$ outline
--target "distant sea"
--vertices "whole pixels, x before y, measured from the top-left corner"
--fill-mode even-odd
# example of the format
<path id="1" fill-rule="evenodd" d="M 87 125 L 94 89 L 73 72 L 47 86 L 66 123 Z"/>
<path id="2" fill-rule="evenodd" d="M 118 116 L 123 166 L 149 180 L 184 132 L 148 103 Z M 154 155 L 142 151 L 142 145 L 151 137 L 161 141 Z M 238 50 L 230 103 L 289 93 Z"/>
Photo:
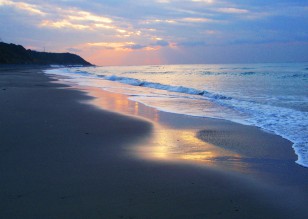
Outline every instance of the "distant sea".
<path id="1" fill-rule="evenodd" d="M 264 63 L 262 64 L 234 64 L 200 65 L 163 65 L 141 66 L 95 67 L 84 67 L 56 68 L 45 71 L 49 74 L 61 75 L 62 80 L 74 84 L 97 87 L 109 91 L 128 95 L 130 99 L 158 109 L 164 111 L 200 117 L 208 117 L 228 120 L 247 125 L 257 126 L 268 132 L 274 133 L 293 142 L 293 148 L 298 157 L 297 163 L 308 168 L 308 63 Z"/>

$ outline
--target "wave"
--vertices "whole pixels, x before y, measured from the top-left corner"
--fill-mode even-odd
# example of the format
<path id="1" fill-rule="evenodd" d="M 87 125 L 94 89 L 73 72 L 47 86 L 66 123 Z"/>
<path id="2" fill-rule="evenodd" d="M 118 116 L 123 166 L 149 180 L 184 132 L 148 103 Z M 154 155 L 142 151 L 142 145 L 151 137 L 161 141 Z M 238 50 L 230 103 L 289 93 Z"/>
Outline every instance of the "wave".
<path id="1" fill-rule="evenodd" d="M 205 90 L 200 90 L 198 89 L 181 86 L 166 85 L 164 84 L 145 81 L 144 81 L 137 79 L 125 77 L 120 77 L 115 75 L 107 76 L 103 76 L 101 75 L 100 77 L 107 80 L 114 81 L 121 83 L 135 86 L 146 87 L 160 90 L 164 90 L 173 92 L 182 93 L 193 95 L 197 95 L 202 96 L 208 98 L 218 99 L 229 100 L 233 98 L 219 94 L 212 93 Z"/>
<path id="2" fill-rule="evenodd" d="M 307 80 L 308 78 L 308 74 L 306 73 L 293 73 L 295 74 L 284 75 L 279 78 L 286 79 L 294 79 L 292 78 L 297 79 Z"/>
<path id="3" fill-rule="evenodd" d="M 251 72 L 243 72 L 239 74 L 244 76 L 247 75 L 253 75 L 257 73 L 255 72 L 249 71 Z"/>
<path id="4" fill-rule="evenodd" d="M 118 82 L 135 86 L 146 87 L 155 89 L 201 96 L 205 98 L 229 109 L 232 109 L 243 114 L 249 116 L 244 121 L 240 120 L 235 121 L 244 124 L 253 125 L 281 136 L 293 142 L 293 147 L 298 157 L 297 163 L 308 168 L 308 159 L 307 138 L 303 137 L 303 133 L 306 128 L 305 118 L 307 118 L 307 113 L 301 112 L 286 108 L 260 104 L 252 100 L 246 101 L 234 98 L 219 94 L 217 94 L 203 90 L 181 86 L 174 86 L 151 82 L 130 78 L 113 75 L 111 76 L 103 76 L 104 79 Z M 246 74 L 251 76 L 255 72 L 250 72 Z M 290 130 L 291 123 L 293 128 Z"/>
<path id="5" fill-rule="evenodd" d="M 296 78 L 308 78 L 308 74 L 300 74 L 296 73 L 298 74 L 294 74 L 289 77 Z"/>
<path id="6" fill-rule="evenodd" d="M 200 73 L 203 75 L 210 76 L 214 75 L 212 76 L 224 75 L 241 76 L 247 76 L 260 74 L 258 75 L 264 75 L 267 73 L 261 72 L 263 73 L 259 72 L 250 71 L 244 72 L 218 72 L 204 71 Z"/>

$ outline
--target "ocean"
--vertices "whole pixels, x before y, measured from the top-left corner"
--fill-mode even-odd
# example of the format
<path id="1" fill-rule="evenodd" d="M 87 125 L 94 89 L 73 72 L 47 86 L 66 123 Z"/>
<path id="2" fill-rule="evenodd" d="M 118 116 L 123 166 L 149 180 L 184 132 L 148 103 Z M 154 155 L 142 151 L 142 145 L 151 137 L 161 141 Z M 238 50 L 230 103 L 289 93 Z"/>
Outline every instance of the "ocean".
<path id="1" fill-rule="evenodd" d="M 45 71 L 49 74 L 60 75 L 65 82 L 86 86 L 98 87 L 107 91 L 129 95 L 130 99 L 158 109 L 164 111 L 200 117 L 207 117 L 228 120 L 238 123 L 260 127 L 265 131 L 279 135 L 293 142 L 293 148 L 298 157 L 297 163 L 308 168 L 308 63 L 263 63 L 261 64 L 252 64 L 178 65 L 127 66 L 93 67 L 56 67 Z"/>

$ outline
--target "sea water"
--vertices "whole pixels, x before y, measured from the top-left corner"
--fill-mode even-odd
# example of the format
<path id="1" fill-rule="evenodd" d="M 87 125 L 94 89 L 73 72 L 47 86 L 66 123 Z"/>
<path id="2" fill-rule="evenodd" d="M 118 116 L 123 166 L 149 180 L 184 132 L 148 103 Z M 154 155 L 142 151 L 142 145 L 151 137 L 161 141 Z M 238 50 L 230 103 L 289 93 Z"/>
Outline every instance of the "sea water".
<path id="1" fill-rule="evenodd" d="M 256 126 L 281 136 L 293 142 L 293 148 L 298 157 L 297 163 L 308 168 L 308 63 L 267 63 L 265 64 L 230 64 L 208 65 L 164 65 L 140 66 L 84 67 L 56 68 L 45 71 L 49 73 L 64 76 L 63 80 L 81 85 L 94 86 L 109 91 L 128 95 L 131 99 L 160 110 L 170 112 L 194 116 L 215 118 L 228 120 L 243 124 Z"/>

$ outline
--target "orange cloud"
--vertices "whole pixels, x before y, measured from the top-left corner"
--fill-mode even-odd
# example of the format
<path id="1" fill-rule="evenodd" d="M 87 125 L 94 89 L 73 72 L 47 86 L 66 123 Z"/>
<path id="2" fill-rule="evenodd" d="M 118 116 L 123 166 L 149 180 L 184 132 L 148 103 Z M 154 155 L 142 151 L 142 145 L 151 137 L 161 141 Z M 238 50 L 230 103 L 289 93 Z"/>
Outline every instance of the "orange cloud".
<path id="1" fill-rule="evenodd" d="M 110 18 L 103 16 L 98 16 L 89 12 L 76 9 L 64 9 L 58 8 L 54 10 L 56 10 L 58 14 L 62 15 L 60 19 L 56 18 L 55 20 L 51 14 L 49 19 L 46 19 L 40 23 L 40 26 L 43 27 L 58 28 L 56 29 L 69 28 L 79 30 L 86 30 L 84 29 L 93 30 L 97 30 L 101 28 L 106 29 L 113 29 L 115 30 L 119 28 L 115 25 L 111 25 L 114 21 Z"/>
<path id="2" fill-rule="evenodd" d="M 139 49 L 134 49 L 132 46 L 137 45 L 132 42 L 99 42 L 95 43 L 89 43 L 80 45 L 74 49 L 80 50 L 79 54 L 87 60 L 97 65 L 139 65 L 156 64 L 160 64 L 164 63 L 164 59 L 162 55 L 161 48 L 163 47 L 157 46 L 149 46 L 143 47 Z"/>
<path id="3" fill-rule="evenodd" d="M 156 41 L 155 43 L 148 45 L 143 45 L 137 44 L 133 42 L 98 42 L 88 43 L 84 46 L 87 47 L 98 48 L 102 48 L 106 50 L 128 51 L 130 51 L 131 52 L 135 50 L 152 51 L 158 50 L 162 47 L 170 45 L 166 42 L 162 40 L 159 41 Z"/>
<path id="4" fill-rule="evenodd" d="M 192 2 L 198 2 L 202 3 L 213 4 L 214 2 L 214 0 L 192 0 Z"/>
<path id="5" fill-rule="evenodd" d="M 176 25 L 183 24 L 183 22 L 188 23 L 208 23 L 221 22 L 221 21 L 208 18 L 198 17 L 184 17 L 186 18 L 174 19 L 164 19 L 166 20 L 160 19 L 146 20 L 141 22 L 141 24 L 148 24 L 159 23 L 174 24 Z"/>
<path id="6" fill-rule="evenodd" d="M 91 52 L 87 51 L 82 54 L 86 59 L 95 64 L 104 66 L 105 65 L 141 65 L 158 64 L 162 64 L 163 60 L 158 50 L 113 50 L 99 49 L 93 52 Z"/>
<path id="7" fill-rule="evenodd" d="M 188 17 L 189 18 L 185 18 L 181 19 L 181 21 L 195 23 L 201 23 L 212 22 L 216 22 L 212 19 L 206 18 L 202 18 Z"/>
<path id="8" fill-rule="evenodd" d="M 70 14 L 68 17 L 70 20 L 85 21 L 91 21 L 99 23 L 108 23 L 108 24 L 113 22 L 113 20 L 111 18 L 100 16 L 95 15 L 86 11 L 71 10 L 65 11 Z"/>
<path id="9" fill-rule="evenodd" d="M 88 29 L 89 27 L 89 26 L 78 24 L 71 23 L 70 21 L 65 20 L 59 21 L 55 21 L 45 20 L 41 22 L 40 26 L 44 27 L 44 26 L 56 28 L 62 29 L 60 28 L 70 28 L 80 30 Z"/>
<path id="10" fill-rule="evenodd" d="M 31 14 L 42 15 L 42 16 L 47 14 L 46 13 L 42 11 L 39 7 L 35 5 L 22 2 L 16 2 L 9 0 L 0 0 L 0 6 L 10 6 L 16 8 L 20 10 L 25 11 Z"/>
<path id="11" fill-rule="evenodd" d="M 87 43 L 87 46 L 94 47 L 101 47 L 107 50 L 127 50 L 127 46 L 128 47 L 136 44 L 132 42 L 97 42 L 95 43 Z"/>
<path id="12" fill-rule="evenodd" d="M 225 13 L 236 14 L 244 14 L 249 13 L 249 11 L 245 9 L 233 8 L 220 8 L 216 10 L 219 12 Z"/>

